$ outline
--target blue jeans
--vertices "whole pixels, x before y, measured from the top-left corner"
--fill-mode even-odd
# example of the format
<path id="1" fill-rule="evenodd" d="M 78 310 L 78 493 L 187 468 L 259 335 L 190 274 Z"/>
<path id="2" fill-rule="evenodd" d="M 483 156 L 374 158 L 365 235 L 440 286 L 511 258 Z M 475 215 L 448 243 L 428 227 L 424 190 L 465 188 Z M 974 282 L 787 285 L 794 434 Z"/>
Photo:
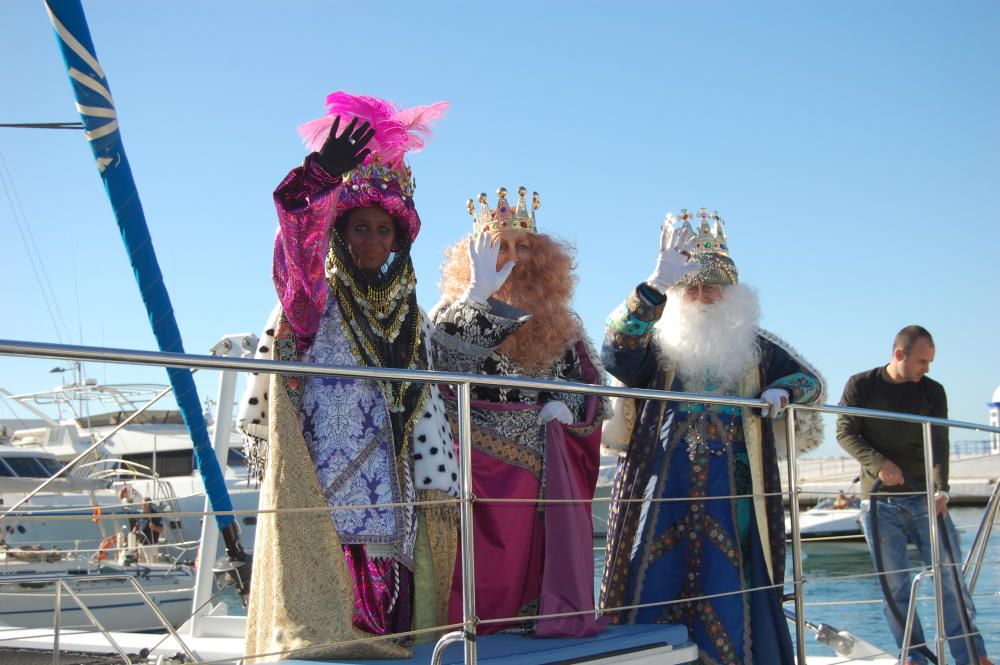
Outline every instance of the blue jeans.
<path id="1" fill-rule="evenodd" d="M 911 590 L 912 574 L 904 569 L 908 568 L 907 542 L 915 544 L 925 566 L 931 566 L 931 551 L 926 497 L 922 495 L 898 497 L 882 497 L 878 498 L 878 531 L 883 566 L 889 588 L 904 621 L 906 616 Z M 942 565 L 944 626 L 947 636 L 964 635 L 955 580 L 950 568 Z M 944 519 L 952 556 L 945 551 L 943 535 L 939 531 L 940 559 L 944 565 L 952 561 L 960 566 L 962 562 L 957 532 L 949 514 Z M 986 652 L 983 640 L 975 625 L 975 610 L 972 599 L 963 581 L 961 589 L 969 616 L 970 631 L 975 633 L 972 638 L 978 655 L 985 656 Z M 965 637 L 948 638 L 950 651 L 956 665 L 967 665 L 971 662 Z M 861 503 L 861 524 L 868 545 L 874 556 L 871 522 L 870 501 L 866 500 Z M 899 648 L 903 645 L 904 625 L 896 620 L 886 604 L 882 609 Z M 911 645 L 925 643 L 925 638 L 918 614 L 911 635 Z M 908 658 L 915 664 L 926 663 L 925 656 L 911 647 Z M 927 578 L 921 586 L 921 592 L 933 594 L 933 578 Z M 927 647 L 933 652 L 935 647 L 931 644 Z"/>

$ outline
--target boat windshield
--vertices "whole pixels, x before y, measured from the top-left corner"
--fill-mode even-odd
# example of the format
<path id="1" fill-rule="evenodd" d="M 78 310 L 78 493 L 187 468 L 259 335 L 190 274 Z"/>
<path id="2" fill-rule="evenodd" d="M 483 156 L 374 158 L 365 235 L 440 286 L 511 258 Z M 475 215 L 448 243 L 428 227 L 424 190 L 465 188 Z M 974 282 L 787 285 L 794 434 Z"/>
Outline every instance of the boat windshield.
<path id="1" fill-rule="evenodd" d="M 63 464 L 56 459 L 45 457 L 41 457 L 39 458 L 35 458 L 37 462 L 43 466 L 47 472 L 46 476 L 52 476 L 62 468 Z"/>
<path id="2" fill-rule="evenodd" d="M 35 478 L 47 478 L 54 474 L 60 467 L 58 461 L 40 458 L 16 456 L 18 457 L 4 457 L 0 462 L 0 475 L 9 476 Z M 48 465 L 49 461 L 54 467 Z"/>

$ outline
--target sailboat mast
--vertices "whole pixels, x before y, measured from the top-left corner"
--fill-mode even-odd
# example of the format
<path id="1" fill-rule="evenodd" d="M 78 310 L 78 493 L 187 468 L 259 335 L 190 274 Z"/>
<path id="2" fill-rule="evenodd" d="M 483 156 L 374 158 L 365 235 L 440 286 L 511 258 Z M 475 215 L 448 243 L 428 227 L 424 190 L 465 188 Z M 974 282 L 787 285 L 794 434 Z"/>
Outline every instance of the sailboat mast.
<path id="1" fill-rule="evenodd" d="M 115 107 L 106 76 L 98 60 L 80 0 L 45 0 L 45 5 L 59 44 L 99 173 L 108 195 L 160 351 L 184 353 L 183 345 L 170 300 L 158 263 L 135 183 L 123 145 Z M 219 464 L 211 444 L 192 374 L 188 369 L 167 368 L 170 384 L 193 443 L 195 454 L 212 510 L 217 513 L 232 511 L 232 505 Z M 228 555 L 235 568 L 245 568 L 244 575 L 234 574 L 242 594 L 248 593 L 249 566 L 240 565 L 249 561 L 239 542 L 237 525 L 232 514 L 216 514 L 216 521 L 225 541 Z"/>

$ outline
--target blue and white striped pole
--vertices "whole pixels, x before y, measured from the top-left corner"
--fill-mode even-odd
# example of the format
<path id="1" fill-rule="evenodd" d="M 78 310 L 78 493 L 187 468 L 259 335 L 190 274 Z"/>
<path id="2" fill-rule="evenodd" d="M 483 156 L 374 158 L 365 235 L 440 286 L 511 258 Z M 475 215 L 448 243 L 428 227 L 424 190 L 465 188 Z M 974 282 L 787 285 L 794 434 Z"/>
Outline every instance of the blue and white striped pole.
<path id="1" fill-rule="evenodd" d="M 94 154 L 98 170 L 107 192 L 160 350 L 183 353 L 182 340 L 158 263 L 130 167 L 124 150 L 113 100 L 105 74 L 97 58 L 80 0 L 45 0 L 45 5 L 63 55 L 88 139 Z M 219 464 L 211 444 L 192 374 L 188 369 L 167 368 L 170 384 L 192 440 L 197 461 L 212 509 L 221 512 L 232 511 L 232 505 Z M 245 567 L 245 575 L 234 575 L 244 597 L 248 590 L 249 569 L 248 560 L 240 544 L 235 519 L 232 515 L 216 515 L 217 524 L 224 537 L 228 555 L 238 570 Z"/>

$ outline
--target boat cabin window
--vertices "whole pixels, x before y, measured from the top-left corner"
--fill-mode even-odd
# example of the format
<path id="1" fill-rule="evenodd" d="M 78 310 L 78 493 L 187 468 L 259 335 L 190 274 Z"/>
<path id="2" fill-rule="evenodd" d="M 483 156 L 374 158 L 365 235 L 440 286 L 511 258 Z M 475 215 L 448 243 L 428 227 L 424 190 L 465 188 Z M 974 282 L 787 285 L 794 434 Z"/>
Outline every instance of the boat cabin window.
<path id="1" fill-rule="evenodd" d="M 37 459 L 30 457 L 5 457 L 3 460 L 13 472 L 13 476 L 33 478 L 47 478 L 52 474 Z"/>
<path id="2" fill-rule="evenodd" d="M 13 477 L 16 475 L 12 469 L 0 458 L 0 477 Z"/>
<path id="3" fill-rule="evenodd" d="M 58 472 L 63 466 L 58 460 L 46 457 L 35 458 L 47 471 L 47 476 L 51 476 Z"/>
<path id="4" fill-rule="evenodd" d="M 192 450 L 178 450 L 172 451 L 158 452 L 155 456 L 151 453 L 123 455 L 120 467 L 123 472 L 127 472 L 129 462 L 152 469 L 157 475 L 165 477 L 190 475 L 194 469 L 194 458 Z"/>

